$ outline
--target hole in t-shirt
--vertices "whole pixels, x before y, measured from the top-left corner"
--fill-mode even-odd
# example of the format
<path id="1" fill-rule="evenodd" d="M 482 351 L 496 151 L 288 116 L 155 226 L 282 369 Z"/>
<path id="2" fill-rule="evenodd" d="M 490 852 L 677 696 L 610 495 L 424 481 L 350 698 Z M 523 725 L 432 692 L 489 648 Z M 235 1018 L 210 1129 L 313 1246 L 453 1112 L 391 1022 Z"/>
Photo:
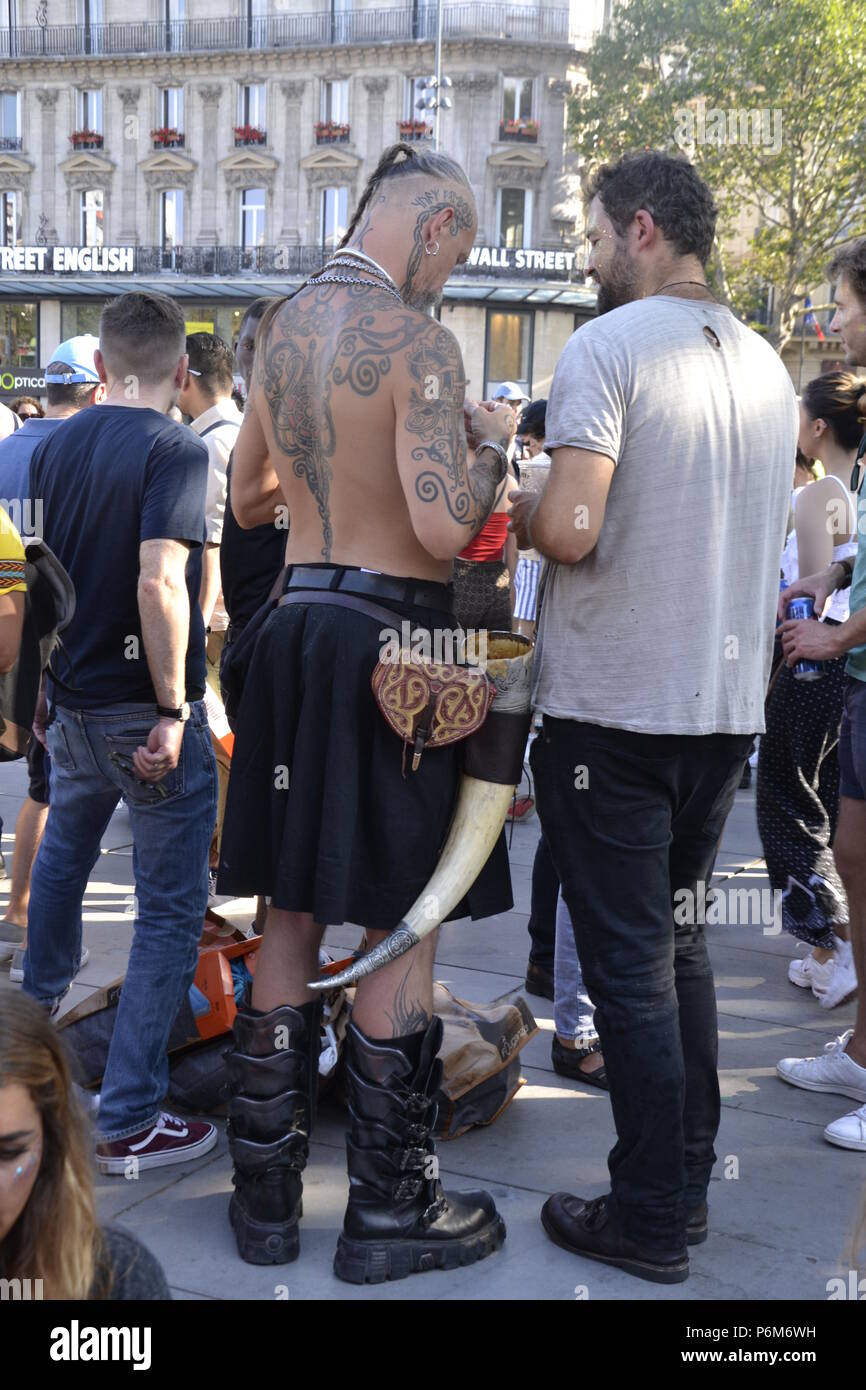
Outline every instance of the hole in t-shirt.
<path id="1" fill-rule="evenodd" d="M 720 340 L 714 330 L 708 325 L 703 325 L 703 332 L 708 341 L 716 350 L 720 350 L 721 346 Z"/>

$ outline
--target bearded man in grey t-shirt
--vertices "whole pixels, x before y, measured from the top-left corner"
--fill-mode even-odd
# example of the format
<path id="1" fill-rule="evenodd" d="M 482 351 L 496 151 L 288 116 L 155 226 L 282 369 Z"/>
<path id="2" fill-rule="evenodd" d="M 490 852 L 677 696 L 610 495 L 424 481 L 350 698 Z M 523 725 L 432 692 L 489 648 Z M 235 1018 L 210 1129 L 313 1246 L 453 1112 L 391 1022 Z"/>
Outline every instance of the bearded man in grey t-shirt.
<path id="1" fill-rule="evenodd" d="M 547 408 L 547 445 L 553 465 L 542 495 L 518 494 L 511 520 L 520 547 L 535 546 L 551 563 L 541 614 L 535 669 L 535 704 L 545 721 L 532 752 L 539 812 L 569 910 L 604 1055 L 618 1137 L 609 1159 L 612 1192 L 588 1202 L 561 1192 L 546 1202 L 541 1220 L 556 1243 L 656 1282 L 677 1283 L 688 1277 L 688 1246 L 707 1236 L 707 1191 L 720 1115 L 715 994 L 702 926 L 707 879 L 753 736 L 761 731 L 797 426 L 795 396 L 788 372 L 768 344 L 717 301 L 705 282 L 717 214 L 710 191 L 687 160 L 648 152 L 600 169 L 589 194 L 590 269 L 599 282 L 599 317 L 573 334 L 557 366 Z"/>

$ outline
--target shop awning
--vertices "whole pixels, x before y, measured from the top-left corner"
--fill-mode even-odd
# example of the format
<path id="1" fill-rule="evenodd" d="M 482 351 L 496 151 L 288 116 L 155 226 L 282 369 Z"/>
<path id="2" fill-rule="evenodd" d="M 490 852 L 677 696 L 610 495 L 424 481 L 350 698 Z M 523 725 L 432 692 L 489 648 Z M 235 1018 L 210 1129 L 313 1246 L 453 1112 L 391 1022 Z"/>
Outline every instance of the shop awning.
<path id="1" fill-rule="evenodd" d="M 273 297 L 292 293 L 298 286 L 298 279 L 284 280 L 272 277 L 258 279 L 245 276 L 233 278 L 204 277 L 195 279 L 168 273 L 159 277 L 95 276 L 41 275 L 34 277 L 0 276 L 0 298 L 20 300 L 54 298 L 104 299 L 132 291 L 163 293 L 175 298 L 211 302 L 222 299 L 248 301 L 260 296 Z M 538 305 L 594 309 L 597 289 L 573 283 L 479 278 L 475 283 L 462 276 L 459 281 L 448 285 L 445 290 L 445 300 Z"/>

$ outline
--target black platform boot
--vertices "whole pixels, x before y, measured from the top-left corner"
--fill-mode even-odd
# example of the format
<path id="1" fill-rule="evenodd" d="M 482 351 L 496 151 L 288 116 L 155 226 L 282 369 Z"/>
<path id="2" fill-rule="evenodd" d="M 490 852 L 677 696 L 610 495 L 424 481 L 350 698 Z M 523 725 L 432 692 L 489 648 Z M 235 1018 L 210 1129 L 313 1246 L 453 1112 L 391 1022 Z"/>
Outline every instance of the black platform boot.
<path id="1" fill-rule="evenodd" d="M 442 1020 L 434 1018 L 425 1033 L 386 1041 L 371 1041 L 350 1022 L 347 1032 L 347 1074 L 352 1130 L 346 1137 L 350 1190 L 343 1231 L 338 1241 L 334 1267 L 336 1275 L 349 1283 L 376 1283 L 403 1278 L 413 1273 L 468 1265 L 498 1250 L 505 1237 L 505 1227 L 489 1194 L 479 1190 L 447 1195 L 441 1187 L 431 1133 L 436 1117 L 435 1095 L 443 1069 L 437 1058 L 442 1036 Z"/>
<path id="2" fill-rule="evenodd" d="M 234 1026 L 234 1050 L 225 1054 L 233 1094 L 229 1102 L 228 1141 L 234 1164 L 233 1182 L 235 1187 L 228 1212 L 242 1260 L 254 1264 L 281 1264 L 293 1261 L 299 1254 L 298 1219 L 302 1213 L 302 1174 L 308 1154 L 308 1140 L 314 1116 L 318 1073 L 320 1002 L 316 1001 L 296 1008 L 283 1006 L 263 1014 L 251 1009 L 246 1001 L 239 1007 Z"/>

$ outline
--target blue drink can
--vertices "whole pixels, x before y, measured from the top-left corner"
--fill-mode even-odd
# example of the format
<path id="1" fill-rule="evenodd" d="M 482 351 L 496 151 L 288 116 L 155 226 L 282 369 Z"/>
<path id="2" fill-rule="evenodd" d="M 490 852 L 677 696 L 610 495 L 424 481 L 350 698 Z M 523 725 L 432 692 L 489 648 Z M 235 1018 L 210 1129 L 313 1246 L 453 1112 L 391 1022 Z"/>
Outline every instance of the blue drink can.
<path id="1" fill-rule="evenodd" d="M 801 620 L 814 618 L 814 603 L 812 597 L 802 596 L 791 600 L 787 607 L 787 615 L 789 619 Z M 793 669 L 793 674 L 796 679 L 803 681 L 816 681 L 825 675 L 824 663 L 808 660 L 804 660 L 797 663 Z"/>

